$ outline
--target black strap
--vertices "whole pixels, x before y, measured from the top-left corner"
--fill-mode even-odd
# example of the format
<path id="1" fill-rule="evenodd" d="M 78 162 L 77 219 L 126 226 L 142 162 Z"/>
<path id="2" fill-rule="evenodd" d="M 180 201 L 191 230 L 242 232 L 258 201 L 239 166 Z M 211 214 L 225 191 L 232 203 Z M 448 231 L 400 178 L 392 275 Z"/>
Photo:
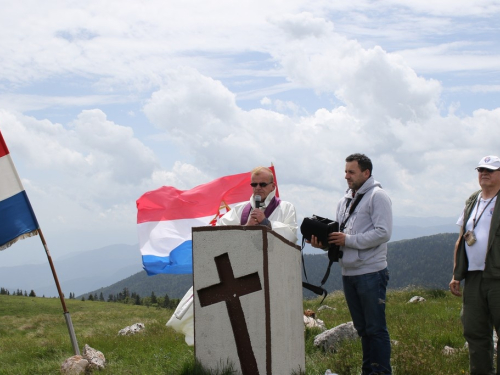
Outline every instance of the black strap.
<path id="1" fill-rule="evenodd" d="M 358 194 L 355 201 L 351 204 L 350 205 L 349 214 L 347 217 L 340 226 L 339 231 L 342 233 L 348 220 L 363 197 L 365 195 L 363 194 Z M 352 199 L 349 201 L 352 202 Z M 346 210 L 347 212 L 347 208 L 346 206 Z"/>
<path id="2" fill-rule="evenodd" d="M 326 297 L 327 291 L 323 287 L 329 277 L 332 264 L 335 262 L 335 254 L 334 256 L 335 249 L 329 249 L 328 253 L 329 263 L 327 269 L 323 278 L 321 282 L 320 286 L 315 286 L 307 282 L 302 283 L 303 287 L 319 295 L 323 295 L 323 299 L 320 303 L 320 306 Z M 350 205 L 349 215 L 340 226 L 339 231 L 342 233 L 349 218 L 365 194 L 358 194 L 355 201 Z M 301 250 L 302 256 L 302 261 L 305 279 L 308 281 L 304 261 L 304 256 Z M 305 246 L 305 239 L 303 236 L 302 240 L 302 251 Z"/>
<path id="3" fill-rule="evenodd" d="M 302 286 L 307 289 L 319 295 L 323 295 L 323 299 L 321 300 L 320 305 L 322 304 L 328 293 L 325 289 L 320 286 L 316 286 L 309 283 L 303 282 L 302 281 Z"/>

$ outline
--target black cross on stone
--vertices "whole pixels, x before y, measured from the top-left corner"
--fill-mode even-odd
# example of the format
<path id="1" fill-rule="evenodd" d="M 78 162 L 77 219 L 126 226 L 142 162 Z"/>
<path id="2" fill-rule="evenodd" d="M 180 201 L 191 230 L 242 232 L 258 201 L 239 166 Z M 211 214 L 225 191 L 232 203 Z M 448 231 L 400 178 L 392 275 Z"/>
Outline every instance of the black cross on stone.
<path id="1" fill-rule="evenodd" d="M 233 332 L 237 350 L 243 375 L 255 375 L 259 374 L 256 359 L 251 344 L 250 337 L 240 299 L 241 296 L 262 290 L 260 279 L 257 272 L 237 278 L 234 277 L 233 271 L 229 257 L 227 252 L 214 258 L 221 283 L 197 290 L 201 307 L 207 306 L 221 302 L 225 302 Z"/>

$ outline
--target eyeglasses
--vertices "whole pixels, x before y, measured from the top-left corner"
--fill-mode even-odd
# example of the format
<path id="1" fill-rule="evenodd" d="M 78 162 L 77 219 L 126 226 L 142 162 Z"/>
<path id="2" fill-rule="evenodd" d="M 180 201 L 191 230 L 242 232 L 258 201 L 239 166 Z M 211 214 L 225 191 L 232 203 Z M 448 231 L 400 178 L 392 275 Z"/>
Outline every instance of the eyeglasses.
<path id="1" fill-rule="evenodd" d="M 493 173 L 495 171 L 499 171 L 500 169 L 496 169 L 494 170 L 486 168 L 479 167 L 475 169 L 480 173 L 486 172 L 489 173 Z"/>
<path id="2" fill-rule="evenodd" d="M 263 188 L 264 188 L 269 185 L 273 183 L 273 182 L 268 183 L 264 182 L 260 182 L 262 183 L 251 183 L 250 186 L 254 188 L 258 186 L 262 187 Z"/>

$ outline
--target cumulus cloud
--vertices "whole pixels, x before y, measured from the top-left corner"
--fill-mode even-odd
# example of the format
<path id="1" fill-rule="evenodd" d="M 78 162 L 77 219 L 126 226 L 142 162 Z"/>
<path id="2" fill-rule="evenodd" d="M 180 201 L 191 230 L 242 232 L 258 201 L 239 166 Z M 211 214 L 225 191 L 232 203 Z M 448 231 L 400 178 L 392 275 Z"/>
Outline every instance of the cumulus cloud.
<path id="1" fill-rule="evenodd" d="M 175 82 L 169 82 L 153 95 L 143 110 L 157 126 L 176 136 L 176 141 L 195 156 L 197 165 L 215 175 L 248 169 L 252 166 L 273 161 L 284 184 L 291 194 L 310 185 L 339 198 L 346 187 L 343 178 L 344 158 L 352 152 L 364 152 L 374 159 L 376 175 L 391 192 L 394 198 L 396 212 L 400 214 L 429 215 L 438 212 L 450 212 L 451 204 L 459 206 L 463 196 L 458 194 L 455 202 L 445 201 L 433 196 L 432 191 L 451 190 L 474 177 L 473 166 L 487 149 L 496 150 L 494 136 L 486 140 L 484 133 L 497 130 L 489 129 L 499 116 L 499 110 L 475 112 L 472 116 L 460 118 L 451 113 L 441 116 L 439 105 L 441 86 L 437 81 L 420 77 L 397 56 L 378 48 L 367 50 L 352 44 L 346 51 L 341 45 L 324 51 L 321 64 L 316 65 L 312 58 L 301 70 L 302 84 L 334 93 L 347 104 L 329 109 L 321 109 L 310 115 L 299 116 L 287 115 L 271 109 L 244 110 L 237 107 L 231 94 L 221 83 L 193 71 L 175 74 Z M 353 65 L 352 72 L 344 76 L 330 77 L 320 67 L 324 65 L 345 65 L 347 60 Z M 301 49 L 297 44 L 290 55 L 280 54 L 284 67 L 296 55 L 311 56 L 306 46 Z M 470 166 L 472 173 L 467 178 L 454 172 L 466 165 Z M 180 111 L 194 107 L 194 112 L 180 115 Z M 261 103 L 269 107 L 273 102 L 266 97 Z M 415 201 L 433 202 L 415 207 Z M 183 104 L 176 103 L 174 99 L 182 98 Z"/>
<path id="2" fill-rule="evenodd" d="M 498 154 L 500 109 L 492 106 L 463 115 L 444 102 L 442 92 L 451 93 L 448 83 L 432 78 L 432 72 L 465 69 L 481 73 L 496 67 L 495 40 L 483 44 L 482 35 L 466 35 L 470 40 L 445 38 L 454 31 L 490 22 L 499 11 L 493 1 L 462 2 L 460 7 L 443 6 L 434 2 L 408 2 L 400 0 L 315 3 L 294 0 L 277 4 L 249 2 L 238 9 L 225 0 L 214 11 L 212 3 L 194 8 L 187 3 L 149 2 L 145 5 L 126 0 L 115 6 L 98 2 L 65 5 L 61 2 L 27 7 L 25 2 L 15 3 L 0 15 L 1 50 L 10 52 L 0 56 L 0 124 L 35 208 L 49 216 L 50 230 L 75 232 L 84 225 L 87 234 L 109 232 L 130 242 L 135 229 L 135 199 L 145 192 L 167 184 L 185 190 L 220 176 L 246 171 L 257 165 L 275 164 L 282 197 L 296 204 L 299 218 L 314 213 L 331 217 L 335 204 L 345 191 L 344 158 L 354 152 L 364 152 L 374 160 L 374 175 L 391 194 L 395 215 L 430 216 L 456 216 L 469 192 L 477 187 L 473 166 L 485 154 Z M 491 82 L 478 82 L 474 87 L 485 93 L 499 92 Z M 466 22 L 453 16 L 462 12 L 475 15 Z"/>
<path id="3" fill-rule="evenodd" d="M 315 17 L 310 12 L 303 12 L 298 14 L 291 14 L 272 17 L 268 18 L 270 22 L 278 26 L 282 29 L 293 39 L 300 39 L 310 37 L 320 37 L 332 31 L 333 29 L 333 24 L 323 18 Z"/>

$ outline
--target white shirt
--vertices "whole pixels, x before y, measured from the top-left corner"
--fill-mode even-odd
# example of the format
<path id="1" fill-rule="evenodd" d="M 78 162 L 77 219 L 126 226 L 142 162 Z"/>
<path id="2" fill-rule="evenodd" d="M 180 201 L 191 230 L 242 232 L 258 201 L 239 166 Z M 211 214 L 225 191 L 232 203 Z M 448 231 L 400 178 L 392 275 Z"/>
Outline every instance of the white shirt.
<path id="1" fill-rule="evenodd" d="M 296 217 L 296 212 L 294 206 L 289 202 L 281 200 L 280 203 L 269 217 L 268 219 L 271 224 L 272 230 L 279 234 L 289 241 L 296 243 L 297 239 L 296 233 L 298 227 Z M 219 219 L 216 225 L 241 225 L 241 218 L 243 210 L 248 203 L 248 201 L 237 205 Z M 275 195 L 275 190 L 273 190 L 266 198 L 264 202 L 264 207 L 267 207 Z M 254 205 L 253 194 L 249 201 L 254 209 Z"/>
<path id="2" fill-rule="evenodd" d="M 466 225 L 465 231 L 472 230 L 473 226 L 474 218 L 476 218 L 476 225 L 473 231 L 476 237 L 476 242 L 471 247 L 465 242 L 465 247 L 469 264 L 468 271 L 480 271 L 484 270 L 491 222 L 496 201 L 496 195 L 492 200 L 488 199 L 484 200 L 480 195 L 478 201 L 471 213 Z M 462 213 L 456 224 L 462 227 L 464 218 Z M 481 214 L 480 220 L 478 219 Z"/>

